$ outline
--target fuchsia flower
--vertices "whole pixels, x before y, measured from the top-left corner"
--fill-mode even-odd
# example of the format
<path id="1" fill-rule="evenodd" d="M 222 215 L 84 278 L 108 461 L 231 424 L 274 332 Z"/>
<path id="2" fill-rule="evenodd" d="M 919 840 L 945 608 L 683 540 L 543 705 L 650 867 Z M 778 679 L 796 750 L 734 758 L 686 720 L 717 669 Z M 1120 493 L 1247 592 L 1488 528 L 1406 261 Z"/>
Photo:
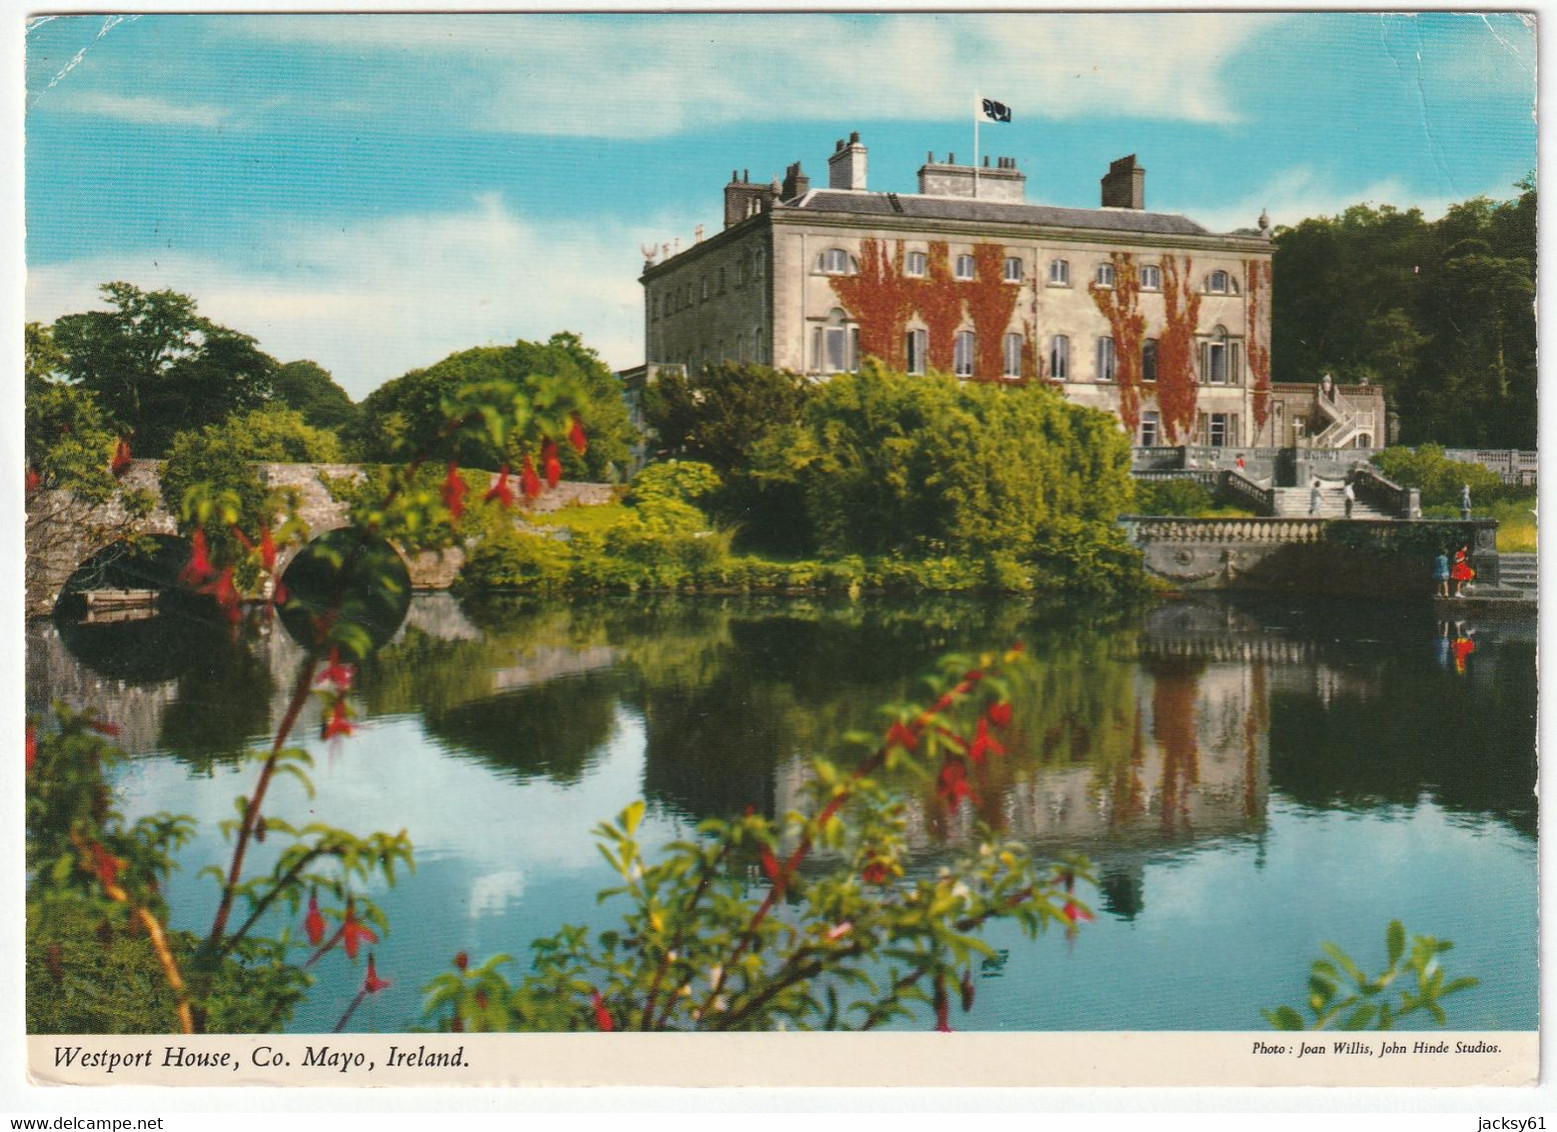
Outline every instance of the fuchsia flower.
<path id="1" fill-rule="evenodd" d="M 343 692 L 350 688 L 354 677 L 353 666 L 341 664 L 338 649 L 332 647 L 326 666 L 315 679 L 316 684 L 331 684 Z"/>
<path id="2" fill-rule="evenodd" d="M 576 412 L 571 415 L 571 421 L 568 436 L 569 441 L 576 453 L 583 454 L 587 447 L 587 439 L 579 416 Z"/>
<path id="3" fill-rule="evenodd" d="M 970 758 L 976 763 L 981 763 L 988 753 L 998 756 L 1006 754 L 1004 747 L 989 734 L 985 719 L 981 716 L 977 722 L 975 738 L 968 750 Z"/>
<path id="4" fill-rule="evenodd" d="M 991 705 L 987 712 L 989 721 L 1002 729 L 1010 724 L 1012 716 L 1012 705 L 1007 701 L 1001 701 Z"/>
<path id="5" fill-rule="evenodd" d="M 596 1027 L 600 1032 L 612 1032 L 615 1028 L 613 1019 L 598 990 L 591 990 L 591 1004 L 593 1009 Z"/>
<path id="6" fill-rule="evenodd" d="M 944 982 L 943 977 L 937 976 L 934 988 L 933 1002 L 936 1018 L 936 1032 L 952 1033 L 949 1021 L 949 999 Z"/>
<path id="7" fill-rule="evenodd" d="M 515 501 L 515 496 L 509 484 L 509 465 L 503 464 L 499 471 L 499 477 L 486 494 L 483 502 L 497 501 L 504 509 L 511 507 Z"/>
<path id="8" fill-rule="evenodd" d="M 259 547 L 262 564 L 267 571 L 273 570 L 277 559 L 277 548 L 270 527 L 267 525 L 262 528 Z"/>
<path id="9" fill-rule="evenodd" d="M 349 958 L 355 959 L 361 940 L 365 939 L 372 944 L 380 941 L 372 930 L 356 919 L 353 901 L 348 900 L 345 919 L 341 931 L 344 948 Z"/>
<path id="10" fill-rule="evenodd" d="M 468 968 L 468 954 L 462 950 L 456 954 L 453 960 L 453 965 L 459 970 L 463 972 Z"/>
<path id="11" fill-rule="evenodd" d="M 533 499 L 541 493 L 541 483 L 537 475 L 530 456 L 527 452 L 523 458 L 521 480 L 523 493 L 527 499 Z"/>
<path id="12" fill-rule="evenodd" d="M 206 540 L 203 529 L 197 529 L 191 537 L 191 558 L 177 577 L 181 584 L 196 586 L 205 581 L 213 572 Z"/>
<path id="13" fill-rule="evenodd" d="M 560 480 L 562 469 L 558 453 L 558 448 L 555 441 L 548 439 L 542 445 L 542 458 L 543 472 L 546 484 L 550 488 L 555 488 Z"/>
<path id="14" fill-rule="evenodd" d="M 110 470 L 115 476 L 119 476 L 129 469 L 132 463 L 132 458 L 130 448 L 125 438 L 119 438 L 110 465 Z"/>
<path id="15" fill-rule="evenodd" d="M 369 953 L 366 976 L 363 987 L 364 994 L 373 994 L 391 985 L 389 981 L 379 978 L 376 972 L 374 955 Z"/>
<path id="16" fill-rule="evenodd" d="M 286 603 L 287 599 L 287 591 L 283 581 L 279 578 L 275 580 L 272 591 L 272 603 L 276 605 L 282 605 Z"/>
<path id="17" fill-rule="evenodd" d="M 41 477 L 37 470 L 30 466 L 26 467 L 25 488 L 28 493 L 35 491 L 41 486 Z"/>
<path id="18" fill-rule="evenodd" d="M 871 861 L 862 871 L 862 878 L 867 884 L 880 885 L 887 883 L 890 873 L 889 867 L 885 861 Z"/>
<path id="19" fill-rule="evenodd" d="M 354 728 L 348 717 L 344 699 L 338 698 L 335 702 L 330 716 L 323 727 L 322 738 L 327 741 L 340 736 L 349 737 L 353 732 Z"/>
<path id="20" fill-rule="evenodd" d="M 239 615 L 239 596 L 234 580 L 234 573 L 232 565 L 226 565 L 221 570 L 216 580 L 201 588 L 201 592 L 211 595 L 226 612 L 230 621 L 236 621 Z"/>
<path id="21" fill-rule="evenodd" d="M 958 809 L 961 800 L 969 795 L 970 789 L 966 775 L 966 764 L 959 758 L 949 758 L 944 761 L 938 778 L 937 787 L 938 792 L 954 812 Z"/>
<path id="22" fill-rule="evenodd" d="M 26 726 L 25 737 L 25 768 L 27 772 L 31 771 L 35 765 L 37 753 L 37 739 L 34 727 L 30 724 Z"/>
<path id="23" fill-rule="evenodd" d="M 1091 921 L 1095 918 L 1092 913 L 1088 911 L 1072 900 L 1067 900 L 1062 913 L 1063 917 L 1072 925 L 1080 921 Z"/>
<path id="24" fill-rule="evenodd" d="M 452 460 L 448 462 L 448 469 L 442 490 L 443 500 L 453 519 L 459 519 L 464 509 L 464 496 L 468 489 L 463 479 L 459 474 L 456 462 Z"/>
<path id="25" fill-rule="evenodd" d="M 918 739 L 910 729 L 906 727 L 899 721 L 894 721 L 888 730 L 885 743 L 886 747 L 901 746 L 906 752 L 912 752 L 917 748 Z"/>
<path id="26" fill-rule="evenodd" d="M 781 892 L 785 886 L 785 879 L 783 871 L 772 851 L 764 847 L 761 854 L 761 868 L 773 886 Z"/>
<path id="27" fill-rule="evenodd" d="M 117 884 L 119 875 L 128 867 L 128 861 L 124 858 L 112 855 L 99 843 L 93 842 L 89 848 L 93 861 L 93 868 L 97 877 L 104 887 L 112 887 Z"/>
<path id="28" fill-rule="evenodd" d="M 307 913 L 304 924 L 305 932 L 311 946 L 318 947 L 323 939 L 325 928 L 325 922 L 320 911 L 317 900 L 317 893 L 314 889 L 310 894 Z"/>

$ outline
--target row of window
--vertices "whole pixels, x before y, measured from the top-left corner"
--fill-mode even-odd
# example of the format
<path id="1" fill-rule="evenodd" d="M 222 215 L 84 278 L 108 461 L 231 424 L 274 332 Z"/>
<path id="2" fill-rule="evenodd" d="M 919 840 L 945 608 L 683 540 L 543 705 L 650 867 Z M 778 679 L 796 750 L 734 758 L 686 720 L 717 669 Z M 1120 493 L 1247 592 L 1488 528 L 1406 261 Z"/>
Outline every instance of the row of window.
<path id="1" fill-rule="evenodd" d="M 1198 442 L 1211 447 L 1224 447 L 1237 444 L 1239 415 L 1235 413 L 1199 413 L 1199 426 L 1196 434 Z M 1152 448 L 1164 442 L 1160 410 L 1144 410 L 1141 415 L 1138 444 Z"/>
<path id="2" fill-rule="evenodd" d="M 750 362 L 757 364 L 771 364 L 769 344 L 764 335 L 762 327 L 758 326 L 748 334 L 738 332 L 730 341 L 712 347 L 704 346 L 687 357 L 686 362 L 689 372 L 695 372 L 703 365 L 716 364 L 723 361 L 732 361 L 739 364 Z"/>
<path id="3" fill-rule="evenodd" d="M 829 275 L 851 275 L 859 272 L 858 260 L 842 248 L 830 248 L 819 253 L 815 266 L 816 272 Z M 1204 291 L 1211 294 L 1238 294 L 1237 282 L 1229 272 L 1220 269 L 1207 274 Z M 928 273 L 928 255 L 922 251 L 908 251 L 904 258 L 904 274 L 911 277 L 925 277 Z M 1160 291 L 1162 286 L 1161 266 L 1156 264 L 1142 264 L 1139 270 L 1140 288 L 1146 291 Z M 959 253 L 952 262 L 954 280 L 969 281 L 976 277 L 975 256 Z M 1068 259 L 1050 260 L 1048 283 L 1053 286 L 1070 286 L 1071 268 Z M 1010 256 L 1003 261 L 1003 280 L 1009 283 L 1021 283 L 1025 277 L 1024 263 L 1020 257 Z M 1114 287 L 1117 271 L 1112 261 L 1096 264 L 1093 280 L 1100 287 Z"/>
<path id="4" fill-rule="evenodd" d="M 706 302 L 715 294 L 724 294 L 728 289 L 728 268 L 722 265 L 713 276 L 702 275 L 696 287 L 687 283 L 663 293 L 663 305 L 661 293 L 650 296 L 650 321 L 658 320 L 663 313 L 667 317 L 691 306 L 696 302 Z M 751 256 L 741 256 L 736 265 L 736 286 L 740 287 L 762 278 L 765 268 L 765 252 L 758 248 Z"/>
<path id="5" fill-rule="evenodd" d="M 1200 344 L 1200 379 L 1203 383 L 1218 385 L 1242 385 L 1240 342 L 1226 339 L 1225 333 Z M 1071 380 L 1071 344 L 1068 335 L 1054 335 L 1050 341 L 1048 375 L 1055 380 Z M 1107 383 L 1118 379 L 1116 343 L 1112 337 L 1101 337 L 1096 340 L 1096 380 Z M 1141 380 L 1145 382 L 1157 382 L 1159 346 L 1157 339 L 1147 339 L 1142 343 Z"/>

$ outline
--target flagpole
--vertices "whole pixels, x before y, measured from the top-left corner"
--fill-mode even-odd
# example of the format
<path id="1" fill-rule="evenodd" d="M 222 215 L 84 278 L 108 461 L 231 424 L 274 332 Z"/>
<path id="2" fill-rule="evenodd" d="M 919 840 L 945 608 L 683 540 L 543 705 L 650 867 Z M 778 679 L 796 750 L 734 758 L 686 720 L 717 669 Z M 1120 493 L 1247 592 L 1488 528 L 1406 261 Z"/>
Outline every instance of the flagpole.
<path id="1" fill-rule="evenodd" d="M 973 198 L 977 200 L 978 190 L 978 179 L 980 158 L 979 153 L 979 129 L 982 106 L 979 92 L 975 91 L 974 139 L 973 176 Z"/>

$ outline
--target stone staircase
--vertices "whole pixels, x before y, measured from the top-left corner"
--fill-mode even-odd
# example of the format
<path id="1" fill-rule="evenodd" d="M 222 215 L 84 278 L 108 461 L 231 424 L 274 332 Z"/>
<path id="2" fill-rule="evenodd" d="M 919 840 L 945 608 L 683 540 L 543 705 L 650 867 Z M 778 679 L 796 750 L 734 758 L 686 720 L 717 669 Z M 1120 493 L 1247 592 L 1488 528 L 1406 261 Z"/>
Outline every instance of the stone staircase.
<path id="1" fill-rule="evenodd" d="M 1275 487 L 1273 491 L 1275 517 L 1294 518 L 1310 517 L 1310 489 L 1306 487 Z M 1345 519 L 1345 503 L 1342 485 L 1326 482 L 1321 485 L 1320 509 L 1314 517 L 1329 519 Z M 1352 519 L 1390 519 L 1395 517 L 1359 499 L 1354 505 Z"/>
<path id="2" fill-rule="evenodd" d="M 1502 553 L 1498 555 L 1498 569 L 1500 588 L 1510 588 L 1528 592 L 1533 595 L 1538 588 L 1538 562 L 1536 554 L 1524 554 Z"/>

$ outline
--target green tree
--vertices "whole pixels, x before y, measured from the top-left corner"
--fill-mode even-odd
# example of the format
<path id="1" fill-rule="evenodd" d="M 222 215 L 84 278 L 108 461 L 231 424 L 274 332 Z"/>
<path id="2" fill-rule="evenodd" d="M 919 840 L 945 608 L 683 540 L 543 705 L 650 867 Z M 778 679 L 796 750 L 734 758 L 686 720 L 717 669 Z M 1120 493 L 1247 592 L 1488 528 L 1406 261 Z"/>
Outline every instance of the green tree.
<path id="1" fill-rule="evenodd" d="M 433 445 L 446 420 L 445 399 L 463 386 L 499 380 L 519 382 L 529 389 L 538 389 L 537 378 L 561 380 L 580 400 L 579 414 L 588 437 L 588 448 L 581 456 L 562 444 L 560 453 L 565 477 L 598 480 L 625 473 L 638 438 L 628 416 L 619 380 L 575 334 L 563 332 L 540 344 L 520 340 L 510 347 L 480 347 L 456 353 L 428 368 L 414 370 L 386 383 L 363 400 L 354 436 L 367 460 L 391 461 L 400 458 L 404 453 Z M 524 453 L 512 445 L 499 456 L 473 440 L 463 440 L 452 455 L 463 466 L 495 469 L 501 461 L 516 465 Z"/>
<path id="2" fill-rule="evenodd" d="M 260 406 L 271 396 L 275 361 L 258 349 L 254 339 L 198 315 L 194 298 L 168 290 L 145 292 L 129 283 L 112 282 L 100 288 L 111 309 L 62 316 L 53 326 L 53 339 L 64 356 L 58 369 L 92 395 L 132 439 L 138 455 L 162 455 L 176 432 L 219 422 L 233 413 Z"/>
<path id="3" fill-rule="evenodd" d="M 273 380 L 274 397 L 280 403 L 299 412 L 306 423 L 313 427 L 343 433 L 349 431 L 356 419 L 357 407 L 343 388 L 335 383 L 330 373 L 311 360 L 299 360 L 277 366 Z"/>

